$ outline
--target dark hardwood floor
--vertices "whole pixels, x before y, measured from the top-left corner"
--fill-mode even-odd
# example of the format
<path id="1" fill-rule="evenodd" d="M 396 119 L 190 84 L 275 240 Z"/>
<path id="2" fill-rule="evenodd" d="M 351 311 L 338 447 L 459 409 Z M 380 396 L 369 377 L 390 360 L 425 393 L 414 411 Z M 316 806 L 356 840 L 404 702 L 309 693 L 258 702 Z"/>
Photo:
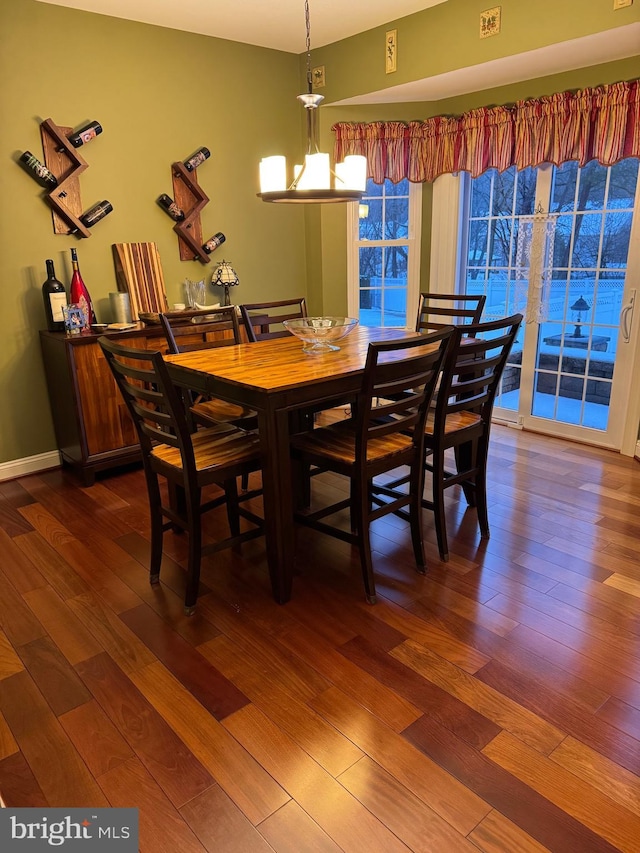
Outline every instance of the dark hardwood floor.
<path id="1" fill-rule="evenodd" d="M 281 607 L 271 598 L 261 538 L 206 560 L 196 616 L 182 615 L 185 537 L 169 536 L 160 588 L 151 588 L 147 581 L 148 523 L 143 475 L 136 469 L 105 477 L 85 489 L 69 473 L 57 470 L 0 484 L 0 790 L 9 806 L 138 806 L 144 853 L 267 853 L 442 851 L 597 853 L 640 850 L 640 464 L 612 453 L 495 426 L 490 457 L 490 541 L 480 542 L 474 510 L 467 510 L 455 488 L 448 499 L 451 560 L 440 564 L 430 514 L 425 513 L 429 569 L 423 578 L 413 567 L 408 525 L 392 516 L 375 523 L 373 538 L 378 604 L 366 605 L 357 557 L 348 545 L 306 529 L 299 532 L 293 600 Z M 314 487 L 329 493 L 344 488 L 336 477 L 314 477 Z"/>

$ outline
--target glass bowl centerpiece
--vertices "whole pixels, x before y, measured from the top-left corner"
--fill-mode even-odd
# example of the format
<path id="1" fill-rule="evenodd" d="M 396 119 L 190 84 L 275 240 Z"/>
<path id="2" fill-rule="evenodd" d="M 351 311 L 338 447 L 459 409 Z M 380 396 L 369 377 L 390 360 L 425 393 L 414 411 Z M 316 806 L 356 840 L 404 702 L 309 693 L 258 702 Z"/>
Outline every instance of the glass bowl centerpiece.
<path id="1" fill-rule="evenodd" d="M 341 349 L 335 343 L 352 331 L 359 322 L 356 318 L 333 316 L 313 317 L 296 318 L 283 321 L 283 325 L 293 334 L 303 341 L 303 352 L 310 354 L 320 354 Z"/>

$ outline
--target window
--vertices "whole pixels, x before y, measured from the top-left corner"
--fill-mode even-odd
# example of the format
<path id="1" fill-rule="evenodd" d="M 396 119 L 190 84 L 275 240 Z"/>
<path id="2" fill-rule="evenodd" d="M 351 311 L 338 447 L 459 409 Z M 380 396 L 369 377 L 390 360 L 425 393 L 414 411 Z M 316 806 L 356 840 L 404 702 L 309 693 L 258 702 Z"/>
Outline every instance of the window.
<path id="1" fill-rule="evenodd" d="M 349 280 L 348 309 L 350 314 L 359 318 L 362 325 L 393 327 L 413 326 L 419 291 L 419 238 L 421 223 L 421 185 L 411 183 L 405 179 L 396 184 L 388 180 L 379 186 L 369 179 L 364 197 L 358 206 L 354 205 L 349 224 Z"/>

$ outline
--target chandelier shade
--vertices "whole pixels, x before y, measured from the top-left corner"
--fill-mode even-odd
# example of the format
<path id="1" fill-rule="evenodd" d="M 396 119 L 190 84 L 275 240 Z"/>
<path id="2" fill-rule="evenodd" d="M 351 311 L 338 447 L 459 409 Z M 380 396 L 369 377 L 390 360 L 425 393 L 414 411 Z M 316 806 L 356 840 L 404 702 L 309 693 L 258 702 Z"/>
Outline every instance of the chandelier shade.
<path id="1" fill-rule="evenodd" d="M 356 201 L 361 199 L 366 188 L 367 172 L 366 157 L 359 155 L 349 155 L 332 169 L 329 155 L 320 151 L 318 143 L 317 110 L 324 97 L 312 91 L 309 2 L 305 0 L 307 82 L 308 92 L 297 97 L 306 110 L 306 126 L 307 146 L 303 164 L 294 165 L 292 182 L 288 184 L 286 158 L 281 155 L 267 156 L 260 163 L 260 191 L 257 195 L 265 202 L 288 203 L 330 203 Z"/>

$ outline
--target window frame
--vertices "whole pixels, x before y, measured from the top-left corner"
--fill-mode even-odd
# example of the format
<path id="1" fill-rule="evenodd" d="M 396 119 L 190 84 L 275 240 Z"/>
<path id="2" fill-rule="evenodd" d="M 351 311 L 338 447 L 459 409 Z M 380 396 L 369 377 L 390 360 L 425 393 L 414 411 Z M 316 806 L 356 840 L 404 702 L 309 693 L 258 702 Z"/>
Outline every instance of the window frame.
<path id="1" fill-rule="evenodd" d="M 409 181 L 407 238 L 387 240 L 359 240 L 359 203 L 348 204 L 347 227 L 347 295 L 348 315 L 359 318 L 360 310 L 359 248 L 364 247 L 386 247 L 402 245 L 407 247 L 407 322 L 402 328 L 414 328 L 420 289 L 420 263 L 422 220 L 422 184 Z M 361 203 L 366 203 L 366 193 Z M 367 183 L 368 188 L 371 179 Z"/>

